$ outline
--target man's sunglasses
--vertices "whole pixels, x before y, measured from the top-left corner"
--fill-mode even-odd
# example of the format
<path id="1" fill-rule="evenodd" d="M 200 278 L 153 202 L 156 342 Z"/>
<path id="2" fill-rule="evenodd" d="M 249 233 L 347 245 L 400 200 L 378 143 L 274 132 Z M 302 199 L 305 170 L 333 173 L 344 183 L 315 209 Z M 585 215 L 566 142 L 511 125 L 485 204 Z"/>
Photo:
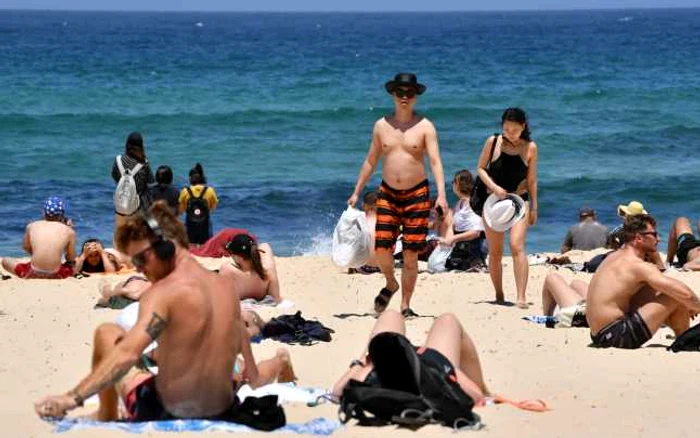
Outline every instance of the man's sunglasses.
<path id="1" fill-rule="evenodd" d="M 656 231 L 644 231 L 646 232 L 641 232 L 638 234 L 643 235 L 650 235 L 654 237 L 654 238 L 658 238 L 659 237 L 659 233 Z"/>
<path id="2" fill-rule="evenodd" d="M 135 268 L 140 269 L 141 269 L 145 266 L 146 260 L 146 253 L 154 248 L 153 247 L 152 245 L 151 245 L 138 253 L 131 257 L 131 261 Z"/>
<path id="3" fill-rule="evenodd" d="M 414 97 L 417 95 L 417 91 L 414 89 L 408 89 L 397 88 L 394 92 L 395 95 L 400 98 L 409 98 L 409 99 Z"/>

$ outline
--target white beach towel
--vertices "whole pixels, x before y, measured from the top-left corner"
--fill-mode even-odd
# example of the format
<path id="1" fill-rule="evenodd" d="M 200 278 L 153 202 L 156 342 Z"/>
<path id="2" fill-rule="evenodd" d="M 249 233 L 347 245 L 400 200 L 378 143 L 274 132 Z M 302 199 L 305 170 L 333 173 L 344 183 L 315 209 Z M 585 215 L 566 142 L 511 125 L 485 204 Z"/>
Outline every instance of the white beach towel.
<path id="1" fill-rule="evenodd" d="M 284 299 L 278 305 L 271 296 L 267 295 L 264 299 L 259 301 L 252 298 L 245 299 L 241 301 L 241 306 L 242 310 L 253 310 L 265 307 L 272 307 L 282 309 L 291 308 L 295 306 L 294 302 L 288 299 Z"/>

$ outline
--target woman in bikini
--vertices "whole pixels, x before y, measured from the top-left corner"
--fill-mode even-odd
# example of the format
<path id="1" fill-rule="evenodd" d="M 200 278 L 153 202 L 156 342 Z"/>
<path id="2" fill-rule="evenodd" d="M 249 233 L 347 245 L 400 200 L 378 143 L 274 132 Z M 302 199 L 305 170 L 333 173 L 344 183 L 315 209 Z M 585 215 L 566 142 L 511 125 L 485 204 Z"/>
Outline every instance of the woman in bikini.
<path id="1" fill-rule="evenodd" d="M 502 115 L 502 134 L 489 137 L 485 143 L 478 162 L 478 174 L 490 193 L 502 199 L 509 193 L 516 193 L 529 203 L 528 210 L 524 217 L 510 229 L 510 248 L 514 263 L 514 270 L 517 293 L 517 305 L 521 308 L 527 308 L 526 293 L 528 278 L 528 265 L 525 244 L 527 227 L 536 223 L 538 206 L 537 199 L 537 145 L 530 137 L 530 132 L 525 112 L 519 108 L 508 108 Z M 496 292 L 496 303 L 505 303 L 502 281 L 502 262 L 504 238 L 504 232 L 497 232 L 484 223 L 489 253 L 489 273 Z"/>
<path id="2" fill-rule="evenodd" d="M 278 305 L 282 301 L 274 256 L 271 246 L 265 243 L 259 245 L 249 234 L 238 234 L 227 243 L 226 248 L 236 265 L 224 264 L 220 269 L 221 274 L 234 276 L 236 280 L 237 290 L 240 299 L 254 298 L 259 301 L 270 295 Z"/>

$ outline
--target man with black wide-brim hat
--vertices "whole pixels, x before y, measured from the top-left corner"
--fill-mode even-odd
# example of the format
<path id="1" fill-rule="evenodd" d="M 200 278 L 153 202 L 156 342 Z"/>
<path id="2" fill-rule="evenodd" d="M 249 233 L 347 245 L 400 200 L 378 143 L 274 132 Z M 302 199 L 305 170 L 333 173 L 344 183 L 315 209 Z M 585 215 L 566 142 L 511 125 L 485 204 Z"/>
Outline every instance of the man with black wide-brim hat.
<path id="1" fill-rule="evenodd" d="M 394 272 L 393 249 L 400 232 L 403 233 L 403 265 L 401 283 L 402 298 L 401 313 L 405 318 L 417 316 L 410 307 L 410 300 L 416 283 L 418 254 L 426 242 L 431 205 L 427 175 L 423 159 L 428 156 L 438 193 L 435 204 L 437 215 L 442 216 L 448 209 L 444 186 L 444 176 L 435 126 L 428 119 L 414 112 L 417 96 L 425 92 L 426 86 L 418 82 L 416 75 L 412 73 L 399 73 L 384 85 L 387 91 L 392 96 L 395 108 L 394 114 L 384 116 L 375 123 L 370 148 L 362 167 L 353 193 L 348 200 L 349 206 L 354 206 L 379 160 L 383 158 L 382 182 L 378 191 L 376 233 L 376 260 L 386 278 L 386 285 L 375 298 L 375 311 L 382 312 L 387 306 L 392 296 L 399 288 Z"/>

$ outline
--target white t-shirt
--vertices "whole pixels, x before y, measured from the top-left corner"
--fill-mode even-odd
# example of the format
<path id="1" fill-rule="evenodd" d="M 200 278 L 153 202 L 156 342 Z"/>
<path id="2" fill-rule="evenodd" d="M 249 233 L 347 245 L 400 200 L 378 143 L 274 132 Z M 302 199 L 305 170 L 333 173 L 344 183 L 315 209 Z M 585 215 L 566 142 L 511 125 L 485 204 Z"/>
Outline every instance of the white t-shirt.
<path id="1" fill-rule="evenodd" d="M 475 213 L 470 206 L 468 201 L 464 200 L 460 200 L 455 206 L 453 210 L 453 228 L 456 233 L 460 233 L 473 230 L 483 231 L 484 229 L 482 218 Z"/>

